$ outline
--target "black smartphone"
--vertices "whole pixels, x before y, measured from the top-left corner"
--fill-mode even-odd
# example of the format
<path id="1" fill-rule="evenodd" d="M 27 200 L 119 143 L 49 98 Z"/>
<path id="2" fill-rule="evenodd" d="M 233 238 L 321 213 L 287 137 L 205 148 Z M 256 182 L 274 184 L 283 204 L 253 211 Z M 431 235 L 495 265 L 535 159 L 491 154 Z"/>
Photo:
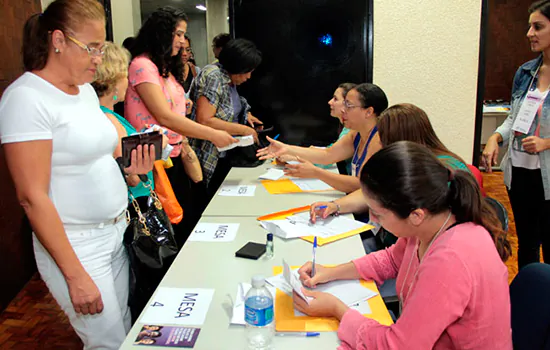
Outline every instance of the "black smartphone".
<path id="1" fill-rule="evenodd" d="M 157 131 L 150 131 L 152 132 L 140 133 L 125 137 L 121 138 L 122 148 L 122 155 L 123 163 L 124 167 L 129 167 L 131 163 L 131 152 L 138 147 L 138 145 L 155 145 L 155 160 L 161 159 L 162 155 L 162 135 Z"/>
<path id="2" fill-rule="evenodd" d="M 265 253 L 266 249 L 266 245 L 264 244 L 252 242 L 249 242 L 246 244 L 235 253 L 235 256 L 238 257 L 256 260 Z"/>

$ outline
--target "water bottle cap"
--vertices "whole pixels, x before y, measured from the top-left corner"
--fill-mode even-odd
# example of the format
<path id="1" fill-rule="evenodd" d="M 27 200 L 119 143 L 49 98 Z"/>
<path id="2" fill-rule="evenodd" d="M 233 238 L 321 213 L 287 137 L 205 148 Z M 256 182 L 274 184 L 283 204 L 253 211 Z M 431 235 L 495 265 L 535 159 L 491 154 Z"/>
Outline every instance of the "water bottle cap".
<path id="1" fill-rule="evenodd" d="M 267 236 L 267 240 L 269 241 L 273 241 L 273 235 L 272 233 L 268 233 Z"/>
<path id="2" fill-rule="evenodd" d="M 265 284 L 265 277 L 262 275 L 256 275 L 252 277 L 252 286 L 255 288 L 260 288 L 264 286 Z"/>

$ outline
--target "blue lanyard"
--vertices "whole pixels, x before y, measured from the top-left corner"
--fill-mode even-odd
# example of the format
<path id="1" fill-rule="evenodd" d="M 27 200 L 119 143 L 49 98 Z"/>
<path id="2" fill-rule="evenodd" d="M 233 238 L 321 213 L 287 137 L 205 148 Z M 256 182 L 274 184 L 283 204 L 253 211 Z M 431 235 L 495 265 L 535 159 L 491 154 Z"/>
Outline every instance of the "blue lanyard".
<path id="1" fill-rule="evenodd" d="M 352 164 L 358 167 L 364 162 L 369 144 L 376 133 L 377 131 L 377 126 L 375 126 L 371 132 L 371 133 L 364 148 L 360 158 L 358 159 L 357 151 L 359 147 L 359 142 L 358 142 L 356 151 L 352 160 Z M 360 134 L 358 134 L 359 136 L 360 138 Z"/>

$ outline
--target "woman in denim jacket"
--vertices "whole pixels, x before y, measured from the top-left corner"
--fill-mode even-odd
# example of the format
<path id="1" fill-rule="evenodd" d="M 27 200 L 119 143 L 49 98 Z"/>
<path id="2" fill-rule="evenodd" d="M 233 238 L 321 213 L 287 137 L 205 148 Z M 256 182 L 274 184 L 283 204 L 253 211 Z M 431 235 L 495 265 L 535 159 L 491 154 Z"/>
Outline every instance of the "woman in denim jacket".
<path id="1" fill-rule="evenodd" d="M 508 148 L 502 162 L 504 174 L 504 181 L 507 188 L 515 220 L 518 239 L 518 262 L 519 268 L 533 262 L 540 262 L 540 247 L 542 243 L 544 261 L 550 264 L 550 235 L 548 231 L 550 223 L 550 99 L 546 98 L 550 84 L 550 0 L 535 2 L 530 8 L 529 28 L 527 35 L 533 52 L 542 53 L 539 57 L 522 65 L 515 74 L 512 92 L 511 109 L 508 117 L 489 139 L 483 153 L 482 162 L 489 173 L 497 160 L 499 144 Z M 517 117 L 528 93 L 532 94 L 537 93 L 541 96 L 541 102 L 527 133 L 514 131 Z"/>

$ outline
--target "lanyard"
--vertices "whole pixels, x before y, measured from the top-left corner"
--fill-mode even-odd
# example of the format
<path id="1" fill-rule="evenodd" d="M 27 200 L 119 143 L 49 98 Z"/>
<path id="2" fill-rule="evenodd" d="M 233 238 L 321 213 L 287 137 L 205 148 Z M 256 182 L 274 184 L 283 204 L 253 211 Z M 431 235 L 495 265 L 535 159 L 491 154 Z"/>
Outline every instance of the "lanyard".
<path id="1" fill-rule="evenodd" d="M 358 156 L 357 153 L 359 149 L 359 142 L 356 149 L 355 150 L 354 155 L 352 159 L 352 176 L 357 176 L 358 168 L 360 168 L 363 163 L 365 159 L 368 147 L 372 139 L 377 131 L 377 126 L 374 126 L 368 138 L 363 150 L 361 157 L 358 160 Z"/>

